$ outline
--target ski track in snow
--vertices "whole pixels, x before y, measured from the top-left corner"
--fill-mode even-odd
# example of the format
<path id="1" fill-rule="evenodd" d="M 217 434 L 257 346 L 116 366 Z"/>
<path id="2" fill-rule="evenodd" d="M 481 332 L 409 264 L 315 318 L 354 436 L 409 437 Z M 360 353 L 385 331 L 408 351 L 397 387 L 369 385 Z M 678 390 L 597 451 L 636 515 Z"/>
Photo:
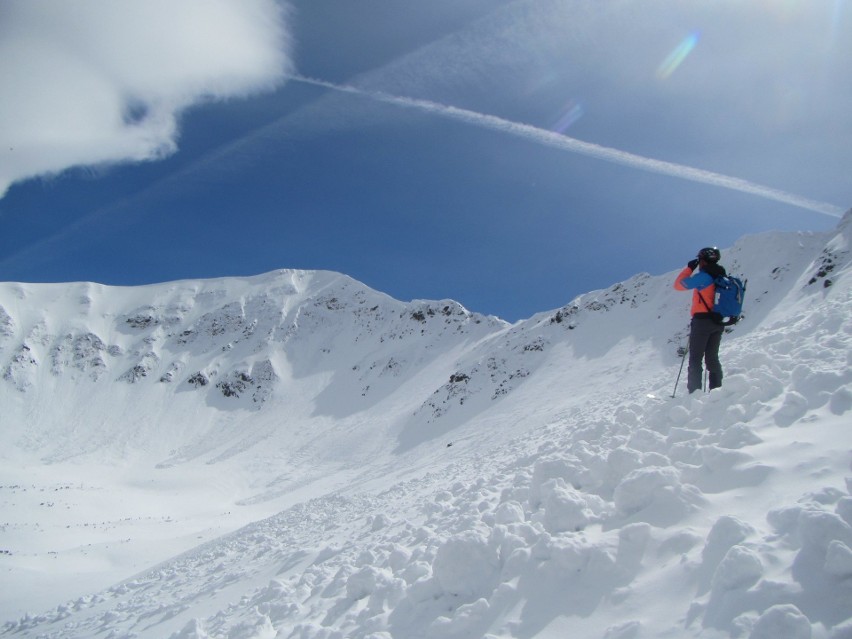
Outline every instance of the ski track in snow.
<path id="1" fill-rule="evenodd" d="M 0 540 L 3 591 L 46 604 L 23 615 L 10 605 L 0 637 L 106 637 L 366 639 L 485 637 L 641 639 L 647 637 L 852 638 L 852 324 L 850 318 L 852 213 L 832 234 L 768 234 L 743 239 L 722 257 L 729 270 L 749 276 L 745 320 L 723 340 L 724 386 L 710 394 L 670 397 L 686 332 L 688 295 L 670 290 L 674 275 L 637 277 L 512 326 L 470 313 L 451 301 L 399 303 L 339 275 L 290 271 L 241 280 L 187 282 L 137 289 L 0 284 L 0 397 L 4 438 Z M 83 573 L 76 586 L 66 576 Z"/>

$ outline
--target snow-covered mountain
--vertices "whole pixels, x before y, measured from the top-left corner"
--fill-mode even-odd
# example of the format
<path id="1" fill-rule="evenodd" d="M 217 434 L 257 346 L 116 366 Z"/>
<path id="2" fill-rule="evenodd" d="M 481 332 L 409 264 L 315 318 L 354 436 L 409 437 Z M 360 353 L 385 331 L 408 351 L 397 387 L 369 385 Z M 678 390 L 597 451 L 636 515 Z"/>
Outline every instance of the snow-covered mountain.
<path id="1" fill-rule="evenodd" d="M 401 303 L 334 272 L 281 271 L 253 277 L 116 288 L 90 284 L 0 284 L 0 504 L 1 636 L 30 637 L 292 637 L 297 638 L 536 637 L 629 639 L 647 637 L 852 637 L 852 359 L 850 211 L 832 234 L 759 234 L 723 251 L 725 267 L 748 278 L 746 317 L 723 340 L 724 387 L 708 395 L 671 397 L 688 329 L 689 295 L 672 290 L 674 274 L 640 275 L 514 325 L 470 312 L 454 301 Z"/>

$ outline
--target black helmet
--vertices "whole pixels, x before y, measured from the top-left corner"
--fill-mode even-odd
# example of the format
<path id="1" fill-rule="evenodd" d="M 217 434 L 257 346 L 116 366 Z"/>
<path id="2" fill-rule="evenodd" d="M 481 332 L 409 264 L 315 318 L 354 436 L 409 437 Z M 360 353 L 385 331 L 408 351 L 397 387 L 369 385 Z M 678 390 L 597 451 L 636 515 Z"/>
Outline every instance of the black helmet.
<path id="1" fill-rule="evenodd" d="M 698 253 L 697 257 L 700 259 L 710 263 L 717 263 L 721 256 L 719 249 L 715 247 L 707 247 L 701 249 Z"/>

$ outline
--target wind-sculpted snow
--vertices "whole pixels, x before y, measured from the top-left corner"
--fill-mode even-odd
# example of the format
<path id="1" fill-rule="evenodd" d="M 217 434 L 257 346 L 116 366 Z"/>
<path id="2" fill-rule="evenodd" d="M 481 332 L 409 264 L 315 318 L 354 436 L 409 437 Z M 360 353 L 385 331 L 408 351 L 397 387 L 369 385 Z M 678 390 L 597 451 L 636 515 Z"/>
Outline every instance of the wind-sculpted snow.
<path id="1" fill-rule="evenodd" d="M 6 368 L 21 354 L 18 338 L 33 346 L 34 365 L 21 360 L 15 374 L 36 370 L 23 392 L 7 380 L 3 396 L 11 407 L 66 378 L 89 389 L 107 386 L 132 403 L 135 392 L 171 402 L 162 431 L 140 418 L 132 426 L 168 442 L 173 450 L 141 457 L 152 482 L 162 482 L 160 512 L 169 522 L 124 529 L 127 538 L 173 526 L 188 535 L 204 536 L 176 507 L 169 489 L 198 475 L 218 485 L 217 514 L 270 504 L 276 509 L 227 534 L 212 535 L 90 591 L 55 586 L 54 604 L 11 619 L 0 633 L 10 637 L 284 637 L 296 639 L 563 638 L 640 639 L 650 637 L 841 639 L 852 633 L 852 332 L 848 215 L 835 234 L 749 237 L 727 252 L 726 266 L 748 275 L 747 318 L 723 339 L 724 385 L 711 393 L 671 398 L 690 300 L 670 288 L 674 273 L 661 277 L 643 275 L 512 326 L 473 314 L 451 302 L 398 303 L 342 277 L 285 272 L 265 279 L 293 283 L 275 305 L 255 281 L 174 284 L 182 319 L 168 324 L 165 298 L 106 313 L 124 328 L 91 322 L 87 329 L 56 331 L 52 317 L 10 315 L 13 335 L 3 348 Z M 11 521 L 1 530 L 7 585 L 39 562 L 39 549 L 22 541 L 39 519 L 37 486 L 3 479 L 0 494 Z M 71 357 L 63 375 L 40 376 L 41 357 L 58 342 L 51 335 L 91 335 L 101 340 L 82 339 L 83 363 L 100 355 L 110 373 L 93 380 Z M 43 536 L 93 498 L 70 481 L 51 495 L 40 520 Z M 87 534 L 113 549 L 89 550 L 97 557 L 131 555 L 136 540 L 116 550 L 117 540 L 92 523 Z M 121 367 L 151 352 L 160 359 L 132 385 L 119 378 Z M 187 287 L 225 292 L 188 303 Z M 23 451 L 51 449 L 20 433 Z M 74 551 L 57 551 L 53 566 L 65 566 Z M 175 342 L 187 329 L 195 336 L 179 349 Z M 102 302 L 94 297 L 90 307 L 104 314 Z"/>

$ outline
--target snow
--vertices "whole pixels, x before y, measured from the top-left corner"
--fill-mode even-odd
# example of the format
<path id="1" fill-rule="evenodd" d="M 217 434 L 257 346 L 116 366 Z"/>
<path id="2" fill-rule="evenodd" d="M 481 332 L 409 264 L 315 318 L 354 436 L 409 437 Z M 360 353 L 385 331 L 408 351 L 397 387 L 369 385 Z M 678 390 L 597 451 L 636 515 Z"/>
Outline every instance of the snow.
<path id="1" fill-rule="evenodd" d="M 838 639 L 852 636 L 852 362 L 850 212 L 831 234 L 758 234 L 722 252 L 726 268 L 749 278 L 745 319 L 723 338 L 724 385 L 711 393 L 690 395 L 674 384 L 687 331 L 689 297 L 671 288 L 675 273 L 637 276 L 512 325 L 470 312 L 452 300 L 398 302 L 345 276 L 328 272 L 280 271 L 260 276 L 117 289 L 86 283 L 51 285 L 0 283 L 0 505 L 0 637 L 412 638 L 721 637 Z"/>

